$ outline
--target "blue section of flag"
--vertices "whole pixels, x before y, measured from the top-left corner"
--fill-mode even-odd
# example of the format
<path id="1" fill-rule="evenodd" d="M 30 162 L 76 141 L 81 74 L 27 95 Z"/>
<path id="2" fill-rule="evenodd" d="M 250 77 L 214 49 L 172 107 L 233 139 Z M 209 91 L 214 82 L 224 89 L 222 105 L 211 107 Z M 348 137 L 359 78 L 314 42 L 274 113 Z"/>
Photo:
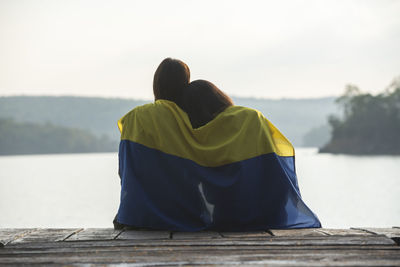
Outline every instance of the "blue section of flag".
<path id="1" fill-rule="evenodd" d="M 297 228 L 320 227 L 321 225 L 317 217 L 305 204 L 301 198 L 295 172 L 294 157 L 284 157 L 271 153 L 241 161 L 217 167 L 204 167 L 190 160 L 171 155 L 165 153 L 128 140 L 121 140 L 119 151 L 119 164 L 121 180 L 121 200 L 117 218 L 118 222 L 131 226 L 178 231 L 219 230 L 230 231 L 240 231 L 261 230 L 277 228 Z"/>

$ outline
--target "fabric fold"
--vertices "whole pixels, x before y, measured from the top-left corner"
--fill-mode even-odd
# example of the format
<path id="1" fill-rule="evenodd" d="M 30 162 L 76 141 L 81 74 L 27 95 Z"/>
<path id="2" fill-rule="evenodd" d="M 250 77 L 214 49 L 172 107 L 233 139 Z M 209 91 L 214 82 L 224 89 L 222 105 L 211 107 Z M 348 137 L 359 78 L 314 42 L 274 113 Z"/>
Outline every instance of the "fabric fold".
<path id="1" fill-rule="evenodd" d="M 224 231 L 238 231 L 259 230 L 275 228 L 300 228 L 321 226 L 317 217 L 306 205 L 301 198 L 294 165 L 294 148 L 282 133 L 258 111 L 244 107 L 234 106 L 228 108 L 207 124 L 197 129 L 192 128 L 186 113 L 171 101 L 158 100 L 153 104 L 149 104 L 135 108 L 118 121 L 118 126 L 121 132 L 121 139 L 119 153 L 119 164 L 121 180 L 121 200 L 117 218 L 119 222 L 130 226 L 179 231 L 219 230 Z"/>

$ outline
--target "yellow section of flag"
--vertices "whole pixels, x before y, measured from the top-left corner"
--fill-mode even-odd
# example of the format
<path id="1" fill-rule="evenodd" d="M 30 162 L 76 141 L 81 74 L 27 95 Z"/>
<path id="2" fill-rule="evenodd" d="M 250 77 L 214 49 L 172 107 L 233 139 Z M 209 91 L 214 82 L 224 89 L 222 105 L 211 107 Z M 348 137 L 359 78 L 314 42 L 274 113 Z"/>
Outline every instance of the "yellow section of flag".
<path id="1" fill-rule="evenodd" d="M 157 102 L 136 107 L 119 120 L 118 124 L 121 134 L 121 140 L 129 140 L 166 153 L 191 160 L 202 166 L 215 167 L 248 159 L 265 154 L 274 153 L 280 156 L 294 156 L 294 148 L 287 138 L 257 110 L 238 106 L 231 106 L 226 109 L 210 122 L 199 128 L 193 129 L 186 113 L 173 102 L 165 100 L 157 100 Z"/>

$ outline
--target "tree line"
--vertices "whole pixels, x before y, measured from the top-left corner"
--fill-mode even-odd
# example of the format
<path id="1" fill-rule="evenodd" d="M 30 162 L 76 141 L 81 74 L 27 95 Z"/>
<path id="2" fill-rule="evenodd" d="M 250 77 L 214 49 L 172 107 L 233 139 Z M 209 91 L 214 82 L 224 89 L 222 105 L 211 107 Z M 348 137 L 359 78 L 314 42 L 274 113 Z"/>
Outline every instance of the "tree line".
<path id="1" fill-rule="evenodd" d="M 344 94 L 335 101 L 343 108 L 343 117 L 333 116 L 329 116 L 329 121 L 332 131 L 332 137 L 328 144 L 321 148 L 319 152 L 354 154 L 384 154 L 393 155 L 400 154 L 400 76 L 392 82 L 392 84 L 381 93 L 374 95 L 368 93 L 364 93 L 356 86 L 352 85 L 348 85 Z"/>
<path id="2" fill-rule="evenodd" d="M 151 100 L 144 100 L 109 98 L 78 97 L 66 96 L 59 97 L 45 96 L 9 96 L 7 97 L 0 97 L 0 118 L 12 118 L 19 122 L 29 122 L 42 124 L 48 122 L 60 126 L 71 128 L 77 128 L 87 130 L 99 137 L 104 134 L 108 136 L 112 140 L 119 141 L 120 135 L 117 126 L 117 121 L 125 114 L 135 107 L 147 103 L 154 102 Z M 301 146 L 303 143 L 303 137 L 310 129 L 318 126 L 326 122 L 326 118 L 329 114 L 337 112 L 337 108 L 334 103 L 334 97 L 317 98 L 309 99 L 259 99 L 253 98 L 233 97 L 234 104 L 254 108 L 262 112 L 270 121 L 276 125 L 295 146 Z"/>
<path id="3" fill-rule="evenodd" d="M 113 152 L 118 150 L 118 143 L 110 140 L 107 136 L 98 137 L 86 130 L 56 126 L 50 123 L 41 124 L 25 122 L 17 122 L 13 119 L 5 118 L 0 118 L 0 155 L 35 154 L 70 153 L 109 152 Z"/>

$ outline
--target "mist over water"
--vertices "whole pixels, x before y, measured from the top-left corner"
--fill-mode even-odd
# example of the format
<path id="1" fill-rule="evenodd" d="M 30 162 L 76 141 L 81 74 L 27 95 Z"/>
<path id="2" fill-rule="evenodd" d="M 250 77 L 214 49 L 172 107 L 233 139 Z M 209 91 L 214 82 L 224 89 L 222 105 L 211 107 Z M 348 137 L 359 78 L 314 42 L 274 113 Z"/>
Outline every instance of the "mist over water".
<path id="1" fill-rule="evenodd" d="M 105 153 L 103 154 L 73 154 L 51 155 L 11 156 L 0 157 L 0 227 L 112 227 L 112 220 L 117 211 L 119 200 L 118 153 Z M 310 208 L 318 215 L 324 227 L 341 228 L 364 226 L 385 227 L 400 226 L 400 156 L 354 156 L 323 154 L 318 154 L 316 148 L 298 148 L 296 152 L 296 168 L 302 197 Z"/>

